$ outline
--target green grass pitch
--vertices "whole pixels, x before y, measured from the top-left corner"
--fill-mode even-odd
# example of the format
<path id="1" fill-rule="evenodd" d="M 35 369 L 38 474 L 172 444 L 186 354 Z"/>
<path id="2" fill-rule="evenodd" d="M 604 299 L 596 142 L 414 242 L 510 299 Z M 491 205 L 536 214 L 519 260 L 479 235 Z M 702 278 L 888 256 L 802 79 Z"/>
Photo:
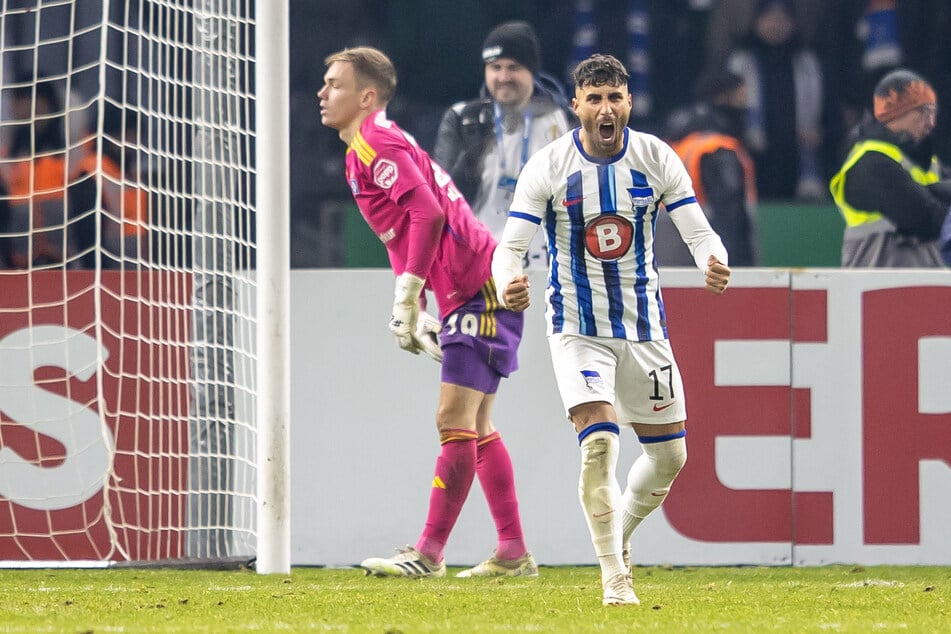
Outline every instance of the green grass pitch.
<path id="1" fill-rule="evenodd" d="M 386 579 L 366 577 L 356 569 L 295 568 L 290 575 L 258 575 L 248 571 L 98 570 L 0 570 L 0 632 L 333 632 L 389 634 L 427 632 L 824 632 L 879 632 L 928 633 L 951 632 L 951 567 L 832 566 L 808 568 L 770 567 L 634 568 L 635 588 L 642 602 L 641 607 L 603 608 L 597 567 L 542 567 L 539 579 L 454 579 L 455 568 L 443 579 Z"/>

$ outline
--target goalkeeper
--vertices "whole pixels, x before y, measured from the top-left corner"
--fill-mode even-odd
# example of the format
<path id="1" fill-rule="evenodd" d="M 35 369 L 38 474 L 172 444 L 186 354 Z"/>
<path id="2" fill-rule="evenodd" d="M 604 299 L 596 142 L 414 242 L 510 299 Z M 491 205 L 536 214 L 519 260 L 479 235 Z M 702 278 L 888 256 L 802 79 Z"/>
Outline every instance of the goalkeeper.
<path id="1" fill-rule="evenodd" d="M 537 565 L 524 543 L 510 455 L 490 419 L 491 409 L 500 380 L 517 368 L 517 347 L 522 335 L 523 315 L 500 307 L 490 269 L 495 240 L 474 215 L 448 175 L 402 130 L 386 118 L 385 108 L 396 90 L 396 72 L 388 56 L 371 47 L 357 47 L 328 55 L 324 84 L 318 93 L 321 124 L 336 130 L 346 146 L 346 180 L 367 223 L 385 245 L 396 278 L 395 295 L 389 327 L 401 349 L 417 354 L 423 351 L 442 363 L 441 384 L 436 420 L 441 445 L 430 494 L 428 515 L 419 541 L 390 558 L 368 558 L 361 565 L 367 573 L 379 576 L 438 577 L 445 576 L 444 550 L 450 534 L 477 475 L 498 531 L 498 547 L 488 560 L 456 576 L 537 576 Z M 425 288 L 434 292 L 441 322 L 424 313 Z"/>

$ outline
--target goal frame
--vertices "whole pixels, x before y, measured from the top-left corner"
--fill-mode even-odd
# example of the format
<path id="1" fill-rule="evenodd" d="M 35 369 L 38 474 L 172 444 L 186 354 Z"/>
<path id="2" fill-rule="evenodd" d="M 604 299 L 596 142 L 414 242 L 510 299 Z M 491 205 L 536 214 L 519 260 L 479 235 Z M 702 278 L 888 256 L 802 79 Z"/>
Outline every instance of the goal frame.
<path id="1" fill-rule="evenodd" d="M 2 20 L 0 85 L 16 102 L 17 114 L 0 128 L 3 135 L 28 128 L 32 146 L 0 155 L 4 179 L 19 189 L 0 192 L 25 224 L 3 228 L 4 245 L 19 239 L 24 255 L 2 272 L 13 289 L 0 311 L 14 315 L 3 354 L 20 373 L 6 377 L 2 446 L 13 457 L 2 464 L 25 469 L 5 469 L 2 501 L 8 514 L 2 537 L 13 545 L 0 567 L 104 567 L 134 565 L 219 565 L 233 553 L 231 536 L 240 534 L 242 555 L 253 554 L 253 569 L 262 574 L 290 573 L 290 301 L 289 0 L 167 0 L 149 17 L 164 24 L 162 9 L 187 11 L 187 18 L 167 27 L 186 38 L 171 44 L 172 56 L 156 78 L 174 85 L 174 96 L 160 90 L 143 100 L 139 83 L 152 69 L 127 65 L 154 58 L 140 44 L 153 34 L 110 18 L 123 3 L 100 0 L 101 21 L 67 0 L 50 0 L 32 8 L 16 6 L 10 14 L 29 35 L 6 45 L 7 13 Z M 217 445 L 196 488 L 188 462 L 210 450 L 188 448 L 196 429 L 232 428 L 234 396 L 219 410 L 219 402 L 186 395 L 210 390 L 240 390 L 240 457 L 235 461 Z M 154 270 L 147 233 L 167 226 L 161 220 L 152 224 L 150 194 L 192 202 L 173 207 L 176 222 L 160 235 L 162 254 L 185 264 Z M 33 134 L 40 119 L 64 121 L 63 141 L 41 149 Z M 165 128 L 151 127 L 156 112 L 175 129 L 175 151 L 145 149 Z M 243 524 L 233 531 L 233 465 L 239 460 Z M 41 80 L 66 96 L 48 112 L 37 107 Z M 144 108 L 128 142 L 106 108 L 125 126 L 128 103 Z M 34 260 L 35 235 L 60 246 L 51 261 Z M 205 368 L 239 350 L 243 360 L 236 385 L 231 369 Z M 231 94 L 248 105 L 217 117 L 215 98 Z M 107 227 L 120 238 L 107 273 L 102 239 Z M 207 291 L 249 301 L 238 308 L 204 302 Z M 124 146 L 146 158 L 141 172 L 126 174 Z M 32 76 L 5 77 L 9 51 Z M 36 50 L 64 63 L 63 71 L 39 67 Z M 225 236 L 245 250 L 237 268 L 231 250 L 217 247 Z M 36 178 L 38 158 L 52 166 L 44 173 L 63 178 L 52 183 Z M 222 194 L 232 183 L 213 178 L 237 167 L 243 180 Z M 77 79 L 98 78 L 87 94 L 71 89 Z M 234 315 L 245 325 L 240 343 L 230 340 Z M 71 228 L 83 221 L 83 238 L 66 247 Z M 207 533 L 225 547 L 192 548 Z M 173 164 L 172 185 L 151 178 Z M 244 224 L 237 230 L 228 222 L 232 203 Z M 50 395 L 43 407 L 35 406 L 30 390 Z M 31 89 L 30 113 L 23 115 L 23 88 Z M 84 187 L 82 202 L 73 207 L 76 184 Z M 111 476 L 120 451 L 123 458 L 119 477 Z M 191 220 L 200 228 L 211 227 L 193 239 Z M 121 418 L 124 431 L 121 443 L 114 438 Z M 125 248 L 127 234 L 140 246 Z M 208 150 L 231 152 L 224 160 Z M 113 151 L 106 168 L 103 148 Z M 139 303 L 127 311 L 126 296 Z M 43 217 L 59 209 L 62 219 Z M 151 456 L 164 462 L 153 470 Z M 205 76 L 193 82 L 191 69 Z M 196 512 L 205 524 L 191 524 Z"/>
<path id="2" fill-rule="evenodd" d="M 259 574 L 288 574 L 290 570 L 290 332 L 290 240 L 289 57 L 289 0 L 256 0 L 255 67 L 257 101 L 256 132 L 257 199 L 256 204 L 258 257 L 257 262 L 257 340 L 258 350 L 257 379 L 258 391 L 256 409 L 258 454 L 258 541 L 256 569 Z"/>

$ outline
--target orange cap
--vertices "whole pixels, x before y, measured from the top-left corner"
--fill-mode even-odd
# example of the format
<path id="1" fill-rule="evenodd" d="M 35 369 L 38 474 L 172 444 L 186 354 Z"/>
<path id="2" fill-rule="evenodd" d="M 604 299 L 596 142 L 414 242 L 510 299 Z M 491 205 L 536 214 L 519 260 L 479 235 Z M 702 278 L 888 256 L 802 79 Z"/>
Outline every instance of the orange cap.
<path id="1" fill-rule="evenodd" d="M 911 81 L 902 91 L 891 89 L 887 95 L 874 95 L 874 115 L 877 120 L 883 123 L 889 122 L 910 111 L 923 105 L 937 105 L 936 95 L 932 87 L 926 82 L 922 80 Z"/>

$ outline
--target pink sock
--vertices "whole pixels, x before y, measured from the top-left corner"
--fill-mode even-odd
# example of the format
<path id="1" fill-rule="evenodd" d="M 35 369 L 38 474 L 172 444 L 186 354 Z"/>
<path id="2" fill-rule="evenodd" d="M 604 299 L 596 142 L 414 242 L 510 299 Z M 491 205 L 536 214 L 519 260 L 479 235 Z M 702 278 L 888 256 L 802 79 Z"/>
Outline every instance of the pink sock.
<path id="1" fill-rule="evenodd" d="M 476 465 L 476 471 L 497 529 L 499 542 L 496 552 L 497 557 L 510 560 L 517 559 L 526 553 L 526 549 L 521 526 L 511 458 L 498 430 L 479 440 Z"/>
<path id="2" fill-rule="evenodd" d="M 437 460 L 430 497 L 429 510 L 424 530 L 416 545 L 417 550 L 436 562 L 441 561 L 448 538 L 466 499 L 475 475 L 476 451 L 476 432 L 464 430 L 451 430 L 442 434 L 442 450 Z"/>

